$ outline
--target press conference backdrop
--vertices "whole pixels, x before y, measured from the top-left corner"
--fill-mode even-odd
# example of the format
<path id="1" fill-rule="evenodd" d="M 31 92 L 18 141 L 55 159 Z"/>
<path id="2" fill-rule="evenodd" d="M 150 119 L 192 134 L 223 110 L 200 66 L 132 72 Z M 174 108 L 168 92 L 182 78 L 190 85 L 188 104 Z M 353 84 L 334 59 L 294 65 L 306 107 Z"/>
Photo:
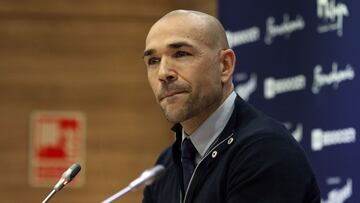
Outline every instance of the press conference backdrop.
<path id="1" fill-rule="evenodd" d="M 301 1 L 275 0 L 271 1 L 249 0 L 240 1 L 236 0 L 219 1 L 219 17 L 225 27 L 229 41 L 238 58 L 234 80 L 237 92 L 246 100 L 263 111 L 281 121 L 292 131 L 293 135 L 301 144 L 305 150 L 315 171 L 322 194 L 322 203 L 360 203 L 360 147 L 358 135 L 360 131 L 360 72 L 360 2 L 353 0 L 327 0 Z"/>

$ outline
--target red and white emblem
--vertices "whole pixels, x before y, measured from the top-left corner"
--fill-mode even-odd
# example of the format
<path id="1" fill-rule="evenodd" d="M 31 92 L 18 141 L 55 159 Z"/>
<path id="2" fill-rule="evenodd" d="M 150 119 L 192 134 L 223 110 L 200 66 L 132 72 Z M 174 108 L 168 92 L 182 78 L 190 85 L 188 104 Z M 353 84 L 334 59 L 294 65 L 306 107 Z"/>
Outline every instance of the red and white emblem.
<path id="1" fill-rule="evenodd" d="M 53 186 L 67 168 L 74 163 L 84 164 L 85 154 L 85 119 L 82 113 L 76 112 L 56 112 L 38 111 L 33 113 L 31 117 L 30 140 L 30 184 L 33 186 Z M 84 178 L 84 174 L 80 174 L 74 181 L 73 185 L 78 185 L 82 183 Z"/>

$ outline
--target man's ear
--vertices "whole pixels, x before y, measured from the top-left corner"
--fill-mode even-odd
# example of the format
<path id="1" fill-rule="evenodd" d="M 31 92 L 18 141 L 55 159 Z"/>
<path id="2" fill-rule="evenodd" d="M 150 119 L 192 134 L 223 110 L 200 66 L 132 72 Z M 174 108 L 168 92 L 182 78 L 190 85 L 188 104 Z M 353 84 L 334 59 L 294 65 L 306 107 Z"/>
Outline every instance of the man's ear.
<path id="1" fill-rule="evenodd" d="M 221 65 L 221 79 L 222 83 L 228 83 L 229 81 L 232 82 L 232 77 L 235 67 L 236 60 L 236 56 L 233 50 L 231 49 L 221 50 L 221 55 L 220 59 Z"/>

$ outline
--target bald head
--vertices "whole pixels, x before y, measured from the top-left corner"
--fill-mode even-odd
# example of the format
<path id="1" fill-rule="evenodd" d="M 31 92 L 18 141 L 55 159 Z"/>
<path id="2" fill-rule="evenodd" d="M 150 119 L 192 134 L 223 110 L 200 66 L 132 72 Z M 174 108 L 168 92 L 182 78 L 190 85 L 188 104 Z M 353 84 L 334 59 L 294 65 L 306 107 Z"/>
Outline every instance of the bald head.
<path id="1" fill-rule="evenodd" d="M 205 43 L 213 48 L 222 49 L 229 49 L 229 46 L 225 32 L 225 31 L 221 23 L 214 17 L 208 14 L 197 11 L 187 10 L 175 10 L 168 13 L 155 23 L 149 33 L 150 34 L 152 30 L 157 28 L 159 24 L 168 23 L 175 19 L 176 19 L 180 27 L 182 23 L 188 26 L 194 25 L 193 26 L 192 34 L 199 38 Z"/>

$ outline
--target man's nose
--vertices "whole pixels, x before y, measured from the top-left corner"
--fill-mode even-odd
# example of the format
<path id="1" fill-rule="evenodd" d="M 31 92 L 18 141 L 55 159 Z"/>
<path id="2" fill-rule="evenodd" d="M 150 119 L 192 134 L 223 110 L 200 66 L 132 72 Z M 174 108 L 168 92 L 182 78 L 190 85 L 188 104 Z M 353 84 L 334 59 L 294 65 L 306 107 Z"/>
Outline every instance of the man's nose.
<path id="1" fill-rule="evenodd" d="M 177 74 L 174 68 L 174 64 L 173 64 L 168 60 L 166 58 L 162 58 L 161 63 L 160 61 L 159 74 L 159 79 L 161 82 L 168 83 L 176 80 L 177 78 Z"/>

